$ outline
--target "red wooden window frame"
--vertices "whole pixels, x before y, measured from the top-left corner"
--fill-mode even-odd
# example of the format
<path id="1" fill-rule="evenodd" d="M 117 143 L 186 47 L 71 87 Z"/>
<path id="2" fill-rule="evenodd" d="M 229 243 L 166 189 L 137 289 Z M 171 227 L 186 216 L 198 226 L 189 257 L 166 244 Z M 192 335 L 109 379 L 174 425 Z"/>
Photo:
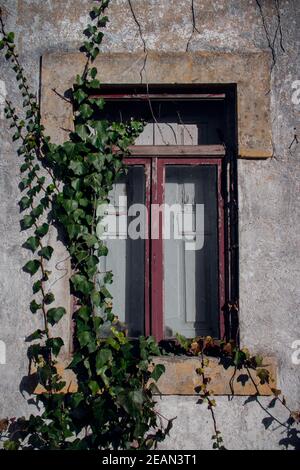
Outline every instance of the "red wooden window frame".
<path id="1" fill-rule="evenodd" d="M 145 169 L 145 184 L 146 190 L 145 199 L 148 215 L 149 236 L 145 241 L 145 335 L 153 334 L 158 341 L 164 339 L 164 298 L 163 294 L 164 290 L 163 286 L 164 280 L 162 222 L 161 220 L 158 239 L 151 239 L 151 204 L 156 204 L 160 205 L 164 203 L 165 169 L 167 165 L 213 165 L 217 167 L 217 189 L 218 211 L 218 238 L 219 284 L 218 288 L 219 294 L 219 328 L 220 338 L 224 337 L 225 332 L 224 319 L 222 311 L 225 301 L 225 259 L 224 255 L 225 251 L 224 236 L 224 203 L 221 188 L 222 161 L 221 157 L 225 150 L 218 146 L 213 146 L 211 153 L 217 156 L 203 156 L 204 150 L 198 147 L 198 159 L 195 155 L 183 157 L 179 150 L 184 148 L 180 146 L 172 156 L 170 148 L 161 151 L 169 154 L 166 156 L 159 157 L 154 154 L 150 147 L 146 150 L 141 147 L 133 149 L 134 155 L 124 160 L 126 165 L 143 165 Z M 138 156 L 138 151 L 145 152 L 148 156 Z M 187 152 L 186 148 L 183 152 Z"/>

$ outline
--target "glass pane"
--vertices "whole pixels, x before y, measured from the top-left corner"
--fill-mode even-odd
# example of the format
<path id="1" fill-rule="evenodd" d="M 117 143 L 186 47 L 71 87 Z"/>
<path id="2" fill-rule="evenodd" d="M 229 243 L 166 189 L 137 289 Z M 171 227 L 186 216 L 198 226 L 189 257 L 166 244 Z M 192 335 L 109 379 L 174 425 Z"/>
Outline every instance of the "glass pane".
<path id="1" fill-rule="evenodd" d="M 191 338 L 200 335 L 218 336 L 218 218 L 217 195 L 217 167 L 213 165 L 184 166 L 180 165 L 167 165 L 165 175 L 165 200 L 166 206 L 173 206 L 170 211 L 165 210 L 164 269 L 164 313 L 165 337 L 173 337 L 177 332 Z M 166 229 L 168 220 L 170 220 L 170 238 Z"/>
<path id="2" fill-rule="evenodd" d="M 224 100 L 209 100 L 199 101 L 187 98 L 186 100 L 178 100 L 174 99 L 164 100 L 138 101 L 133 99 L 129 101 L 107 102 L 100 117 L 117 121 L 125 122 L 130 120 L 131 118 L 144 120 L 147 124 L 143 132 L 137 139 L 136 144 L 141 145 L 199 145 L 220 144 L 224 142 L 225 119 L 225 107 Z"/>
<path id="3" fill-rule="evenodd" d="M 120 178 L 113 188 L 109 195 L 110 205 L 103 225 L 107 223 L 104 234 L 101 235 L 109 251 L 107 256 L 102 258 L 100 262 L 101 273 L 112 270 L 113 276 L 113 283 L 108 287 L 113 297 L 113 312 L 121 321 L 126 323 L 129 336 L 135 337 L 144 334 L 144 321 L 145 313 L 144 298 L 145 250 L 145 241 L 143 237 L 136 239 L 128 238 L 128 228 L 132 220 L 140 215 L 128 216 L 128 209 L 134 204 L 145 204 L 145 175 L 143 166 L 129 166 L 128 173 Z"/>

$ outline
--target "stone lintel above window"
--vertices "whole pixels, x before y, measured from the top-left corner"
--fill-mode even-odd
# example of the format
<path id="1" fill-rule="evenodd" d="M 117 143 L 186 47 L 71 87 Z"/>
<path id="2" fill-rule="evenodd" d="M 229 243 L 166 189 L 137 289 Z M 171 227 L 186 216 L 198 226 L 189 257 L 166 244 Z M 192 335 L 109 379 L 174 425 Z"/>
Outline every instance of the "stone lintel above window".
<path id="1" fill-rule="evenodd" d="M 240 158 L 267 158 L 272 156 L 271 120 L 270 113 L 270 54 L 266 52 L 230 53 L 222 52 L 165 53 L 149 52 L 143 69 L 145 58 L 144 54 L 123 52 L 125 53 L 101 53 L 95 62 L 98 69 L 101 83 L 122 85 L 141 84 L 141 69 L 144 83 L 160 85 L 171 85 L 218 86 L 236 84 L 237 90 L 238 143 L 238 154 Z M 47 133 L 58 143 L 65 140 L 69 130 L 72 126 L 72 107 L 52 90 L 54 89 L 61 94 L 71 88 L 77 74 L 84 69 L 85 59 L 84 54 L 74 53 L 50 53 L 43 56 L 42 61 L 42 91 L 41 95 L 42 117 Z"/>

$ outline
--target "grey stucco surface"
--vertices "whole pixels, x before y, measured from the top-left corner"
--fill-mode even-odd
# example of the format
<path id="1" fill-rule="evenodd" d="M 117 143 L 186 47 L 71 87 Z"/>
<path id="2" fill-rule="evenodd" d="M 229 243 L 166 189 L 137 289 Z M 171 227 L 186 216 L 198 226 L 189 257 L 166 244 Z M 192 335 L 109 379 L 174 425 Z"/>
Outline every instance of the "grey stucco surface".
<path id="1" fill-rule="evenodd" d="M 300 366 L 292 363 L 292 343 L 300 338 L 299 303 L 300 267 L 299 261 L 300 243 L 300 183 L 299 146 L 295 143 L 289 148 L 295 132 L 300 135 L 300 106 L 292 103 L 292 82 L 300 79 L 299 60 L 300 5 L 297 0 L 280 1 L 284 51 L 280 49 L 278 40 L 275 45 L 277 61 L 272 71 L 271 91 L 274 158 L 265 161 L 239 160 L 240 240 L 240 328 L 242 344 L 255 352 L 276 356 L 279 366 L 279 385 L 292 409 L 300 409 Z M 28 308 L 31 293 L 30 280 L 21 270 L 27 255 L 21 248 L 25 235 L 19 232 L 18 191 L 18 164 L 8 125 L 0 115 L 0 293 L 0 339 L 7 345 L 7 364 L 0 366 L 0 417 L 25 415 L 30 410 L 18 386 L 28 367 L 24 338 L 38 326 L 38 318 L 29 315 Z M 6 17 L 7 29 L 15 31 L 22 62 L 31 79 L 35 92 L 39 87 L 39 57 L 50 51 L 76 51 L 82 39 L 81 32 L 87 20 L 90 2 L 85 0 L 0 0 Z M 189 47 L 190 51 L 217 51 L 240 52 L 269 50 L 260 15 L 255 1 L 237 0 L 194 0 L 198 33 L 194 33 Z M 133 0 L 132 4 L 141 26 L 147 49 L 158 51 L 184 51 L 192 31 L 191 0 Z M 262 420 L 269 415 L 259 404 L 252 402 L 244 405 L 245 397 L 235 397 L 231 402 L 225 397 L 219 397 L 216 414 L 228 448 L 281 448 L 280 440 L 287 436 L 283 427 L 274 421 L 266 431 Z M 163 444 L 164 448 L 211 448 L 210 433 L 205 424 L 212 426 L 205 405 L 196 405 L 196 397 L 163 397 L 159 405 L 163 414 L 169 417 L 177 416 L 170 438 Z M 143 45 L 126 0 L 112 0 L 109 13 L 110 23 L 103 45 L 103 52 L 140 51 Z M 0 58 L 0 80 L 5 82 L 8 95 L 18 107 L 21 103 L 9 66 Z M 276 13 L 273 0 L 262 0 L 267 26 L 272 37 L 276 27 Z M 280 421 L 287 419 L 285 411 L 277 407 L 270 410 Z M 271 400 L 261 399 L 264 407 Z"/>

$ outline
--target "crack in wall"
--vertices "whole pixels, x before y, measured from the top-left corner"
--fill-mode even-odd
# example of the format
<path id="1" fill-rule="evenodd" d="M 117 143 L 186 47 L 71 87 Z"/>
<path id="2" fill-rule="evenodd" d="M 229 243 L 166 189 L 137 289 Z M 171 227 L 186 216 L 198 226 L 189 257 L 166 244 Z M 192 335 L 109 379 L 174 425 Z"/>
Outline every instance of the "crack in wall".
<path id="1" fill-rule="evenodd" d="M 146 82 L 146 86 L 148 101 L 150 111 L 153 119 L 156 124 L 162 139 L 165 145 L 167 144 L 164 138 L 164 136 L 158 121 L 155 115 L 150 97 L 149 90 L 149 85 L 146 74 L 146 67 L 148 55 L 148 51 L 147 46 L 142 30 L 141 25 L 136 15 L 132 5 L 131 0 L 128 0 L 129 7 L 134 20 L 137 26 L 139 33 L 139 35 L 143 44 L 144 59 L 142 67 L 139 73 L 140 73 L 141 85 L 143 82 L 143 73 L 145 73 Z"/>
<path id="2" fill-rule="evenodd" d="M 256 4 L 259 10 L 262 21 L 263 28 L 265 33 L 268 45 L 272 55 L 272 59 L 271 72 L 276 64 L 278 55 L 276 49 L 276 44 L 277 38 L 279 41 L 280 49 L 285 53 L 285 49 L 283 45 L 283 35 L 281 19 L 280 8 L 280 0 L 273 0 L 275 8 L 276 13 L 275 14 L 277 21 L 275 32 L 273 38 L 270 32 L 267 24 L 266 17 L 264 14 L 262 5 L 260 0 L 256 0 Z"/>
<path id="3" fill-rule="evenodd" d="M 296 132 L 297 130 L 295 126 L 294 131 L 294 135 L 293 139 L 288 148 L 290 151 L 294 145 L 295 143 L 296 145 L 299 144 L 298 136 Z"/>
<path id="4" fill-rule="evenodd" d="M 143 64 L 141 69 L 140 72 L 141 83 L 143 83 L 143 72 L 145 72 L 148 54 L 148 51 L 145 39 L 143 35 L 142 29 L 139 20 L 138 20 L 132 5 L 131 0 L 128 0 L 129 7 L 134 20 L 137 26 L 139 33 L 139 35 L 143 45 L 143 51 L 145 55 L 144 58 Z"/>
<path id="5" fill-rule="evenodd" d="M 187 43 L 186 48 L 186 52 L 190 51 L 189 50 L 189 47 L 195 33 L 201 34 L 196 24 L 196 18 L 195 11 L 194 0 L 191 0 L 191 5 L 192 23 L 192 31 Z"/>

